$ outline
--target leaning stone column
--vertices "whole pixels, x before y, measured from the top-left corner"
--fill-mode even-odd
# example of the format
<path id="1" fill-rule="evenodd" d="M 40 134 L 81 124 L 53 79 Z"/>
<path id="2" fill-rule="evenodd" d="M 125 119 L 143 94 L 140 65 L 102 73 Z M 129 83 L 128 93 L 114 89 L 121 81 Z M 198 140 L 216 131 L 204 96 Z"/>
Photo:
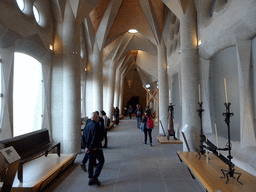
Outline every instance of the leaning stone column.
<path id="1" fill-rule="evenodd" d="M 252 95 L 250 85 L 250 67 L 251 62 L 250 58 L 251 52 L 251 40 L 243 41 L 245 40 L 236 39 L 237 49 L 237 58 L 238 70 L 239 90 L 240 112 L 240 138 L 241 148 L 243 149 L 247 147 L 251 147 L 256 145 L 255 130 L 254 116 Z"/>
<path id="2" fill-rule="evenodd" d="M 102 57 L 102 53 L 99 49 L 97 45 L 94 46 L 94 47 L 92 63 L 93 67 L 93 111 L 97 111 L 96 110 L 100 112 L 103 108 L 103 84 L 102 80 L 103 72 L 102 73 L 103 69 L 102 63 L 103 65 Z"/>
<path id="3" fill-rule="evenodd" d="M 186 139 L 187 139 L 190 150 L 194 151 L 195 149 L 199 149 L 200 141 L 200 124 L 199 117 L 197 111 L 198 107 L 199 107 L 198 103 L 198 99 L 199 69 L 198 55 L 197 44 L 197 15 L 195 5 L 193 0 L 189 0 L 184 14 L 181 19 L 180 26 L 181 52 L 182 50 L 181 61 L 181 79 L 182 101 L 182 121 L 183 127 L 186 123 L 189 126 L 185 132 Z M 183 150 L 186 151 L 187 149 L 185 143 L 183 145 Z"/>
<path id="4" fill-rule="evenodd" d="M 115 108 L 119 106 L 119 101 L 120 87 L 120 75 L 121 77 L 120 73 L 120 69 L 119 66 L 116 70 L 116 74 L 115 85 L 115 91 L 114 102 L 114 106 Z"/>
<path id="5" fill-rule="evenodd" d="M 108 117 L 112 117 L 113 113 L 114 94 L 114 90 L 116 74 L 116 68 L 114 67 L 116 67 L 115 63 L 117 63 L 113 60 L 114 61 L 111 61 L 109 68 L 109 72 L 108 89 L 108 99 L 107 108 L 106 112 Z"/>
<path id="6" fill-rule="evenodd" d="M 167 70 L 167 66 L 166 49 L 163 40 L 162 40 L 160 44 L 160 45 L 157 46 L 158 50 L 158 79 L 159 93 L 158 91 L 159 97 L 159 107 L 158 105 L 159 111 L 159 133 L 162 134 L 163 134 L 163 130 L 164 128 L 164 130 L 167 135 L 168 131 L 168 123 L 167 119 L 168 115 L 168 85 Z M 161 121 L 163 126 L 162 130 L 161 125 L 160 120 Z"/>
<path id="7" fill-rule="evenodd" d="M 63 25 L 63 69 L 63 144 L 61 148 L 64 153 L 77 153 L 81 151 L 80 143 L 81 137 L 80 133 L 80 129 L 81 107 L 81 92 L 80 90 L 81 86 L 81 82 L 80 53 L 80 25 L 76 23 L 70 7 L 66 5 L 65 15 Z"/>

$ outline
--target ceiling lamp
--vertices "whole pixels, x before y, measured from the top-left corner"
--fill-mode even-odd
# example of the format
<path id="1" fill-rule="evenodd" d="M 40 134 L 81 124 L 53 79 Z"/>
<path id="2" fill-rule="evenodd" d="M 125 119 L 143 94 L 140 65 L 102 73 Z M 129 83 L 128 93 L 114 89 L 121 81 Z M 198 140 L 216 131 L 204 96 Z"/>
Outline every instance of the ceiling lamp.
<path id="1" fill-rule="evenodd" d="M 145 86 L 146 88 L 150 88 L 150 84 L 146 84 Z"/>
<path id="2" fill-rule="evenodd" d="M 131 29 L 127 32 L 132 33 L 136 33 L 139 32 L 135 29 Z"/>

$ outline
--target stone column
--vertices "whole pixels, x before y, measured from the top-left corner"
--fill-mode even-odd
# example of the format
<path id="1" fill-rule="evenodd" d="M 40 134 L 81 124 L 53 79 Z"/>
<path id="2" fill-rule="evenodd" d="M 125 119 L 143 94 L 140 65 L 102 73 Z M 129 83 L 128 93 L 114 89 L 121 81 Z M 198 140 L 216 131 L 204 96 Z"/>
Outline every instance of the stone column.
<path id="1" fill-rule="evenodd" d="M 114 94 L 115 92 L 114 88 L 115 84 L 116 72 L 116 67 L 115 63 L 117 63 L 113 60 L 114 61 L 111 61 L 109 68 L 109 72 L 108 89 L 108 99 L 107 108 L 106 112 L 108 117 L 112 117 L 113 113 Z"/>
<path id="2" fill-rule="evenodd" d="M 122 105 L 123 99 L 124 85 L 124 71 L 121 76 L 120 85 L 120 89 L 119 100 L 119 104 L 120 114 L 123 114 L 123 109 Z"/>
<path id="3" fill-rule="evenodd" d="M 251 40 L 245 41 L 238 39 L 236 40 L 237 46 L 237 57 L 239 85 L 239 90 L 240 112 L 240 136 L 241 148 L 251 147 L 256 145 L 255 130 L 254 116 L 253 107 L 252 94 L 250 84 L 250 80 L 251 48 Z"/>
<path id="4" fill-rule="evenodd" d="M 119 100 L 120 86 L 120 68 L 117 68 L 116 71 L 115 87 L 115 91 L 114 102 L 114 106 L 115 108 L 119 106 Z"/>
<path id="5" fill-rule="evenodd" d="M 159 97 L 159 105 L 158 107 L 159 111 L 159 133 L 162 134 L 163 134 L 163 130 L 164 128 L 164 130 L 167 135 L 168 131 L 168 123 L 167 119 L 168 115 L 168 89 L 167 66 L 166 49 L 163 40 L 161 40 L 160 45 L 157 46 L 158 52 L 158 81 L 159 93 L 158 91 Z M 163 128 L 160 127 L 161 125 L 160 121 L 162 122 Z"/>
<path id="6" fill-rule="evenodd" d="M 182 120 L 183 126 L 187 123 L 188 127 L 185 133 L 186 138 L 191 151 L 194 151 L 195 149 L 199 149 L 200 141 L 200 124 L 199 117 L 197 112 L 198 106 L 198 100 L 199 96 L 198 92 L 199 76 L 198 51 L 197 48 L 197 15 L 195 5 L 193 0 L 189 0 L 184 14 L 181 19 L 180 26 L 181 38 L 180 36 L 181 42 L 181 49 L 182 53 L 181 58 L 181 79 L 182 101 Z M 186 151 L 186 146 L 184 142 L 183 146 L 183 150 Z"/>
<path id="7" fill-rule="evenodd" d="M 80 145 L 81 136 L 80 132 L 81 102 L 81 84 L 80 51 L 80 24 L 77 24 L 70 8 L 72 7 L 66 6 L 66 8 L 63 25 L 63 87 L 63 144 L 61 149 L 65 153 L 78 153 L 81 149 Z"/>
<path id="8" fill-rule="evenodd" d="M 102 83 L 103 69 L 102 53 L 99 49 L 97 45 L 95 45 L 94 48 L 92 61 L 93 71 L 93 111 L 97 111 L 96 110 L 100 112 L 103 108 L 103 81 Z"/>

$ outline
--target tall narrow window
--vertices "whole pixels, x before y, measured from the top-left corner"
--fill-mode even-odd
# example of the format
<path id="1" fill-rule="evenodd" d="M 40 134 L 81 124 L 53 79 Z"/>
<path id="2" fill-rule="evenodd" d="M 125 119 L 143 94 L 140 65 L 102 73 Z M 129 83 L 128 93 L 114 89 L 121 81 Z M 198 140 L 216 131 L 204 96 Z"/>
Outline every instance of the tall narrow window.
<path id="1" fill-rule="evenodd" d="M 42 123 L 42 79 L 42 64 L 35 59 L 30 56 L 20 53 L 15 53 L 14 60 L 14 71 L 13 94 L 13 118 L 14 132 L 14 136 L 16 136 L 34 131 L 41 129 Z"/>
<path id="2" fill-rule="evenodd" d="M 2 89 L 2 63 L 1 54 L 0 57 L 0 116 L 1 118 L 2 108 L 2 96 L 3 98 Z M 0 118 L 1 121 L 0 122 L 3 120 L 1 119 Z"/>

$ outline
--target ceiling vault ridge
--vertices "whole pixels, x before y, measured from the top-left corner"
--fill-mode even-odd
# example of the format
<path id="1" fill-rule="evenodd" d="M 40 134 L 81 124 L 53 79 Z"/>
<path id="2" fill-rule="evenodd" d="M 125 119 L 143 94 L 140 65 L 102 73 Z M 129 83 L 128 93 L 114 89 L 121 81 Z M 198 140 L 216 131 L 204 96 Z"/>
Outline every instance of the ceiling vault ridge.
<path id="1" fill-rule="evenodd" d="M 110 0 L 110 1 L 106 10 L 103 17 L 99 27 L 96 33 L 96 38 L 95 36 L 98 46 L 99 46 L 99 50 L 102 50 L 104 45 L 104 43 L 110 30 L 122 2 L 122 0 Z"/>
<path id="2" fill-rule="evenodd" d="M 120 52 L 120 49 L 121 48 L 121 50 L 122 50 L 121 52 L 123 52 L 124 48 L 122 48 L 121 47 L 125 47 L 128 45 L 124 46 L 126 45 L 123 45 L 124 40 L 125 41 L 129 41 L 131 40 L 127 40 L 127 36 L 130 37 L 128 36 L 133 36 L 127 33 L 125 33 L 118 42 L 116 46 L 114 47 L 110 53 L 105 59 L 106 61 L 111 59 L 114 60 L 118 60 L 120 57 L 121 56 L 117 57 L 118 52 Z"/>
<path id="3" fill-rule="evenodd" d="M 134 67 L 135 62 L 131 62 L 127 65 L 125 66 L 127 67 L 123 70 L 122 75 L 122 76 L 126 76 L 129 71 L 133 69 L 132 67 Z"/>
<path id="4" fill-rule="evenodd" d="M 131 41 L 131 40 L 134 36 L 134 34 L 126 33 L 124 36 L 124 38 L 121 43 L 119 49 L 117 51 L 115 56 L 116 60 L 120 60 L 119 59 L 122 55 L 127 47 Z"/>
<path id="5" fill-rule="evenodd" d="M 135 60 L 132 54 L 128 55 L 130 56 L 126 56 L 122 57 L 124 58 L 123 62 L 120 62 L 120 69 L 123 70 L 130 62 L 134 62 L 135 64 Z"/>
<path id="6" fill-rule="evenodd" d="M 92 10 L 100 1 L 100 0 L 69 0 L 65 0 L 70 2 L 71 8 L 75 17 L 77 22 L 82 23 L 83 21 L 89 14 Z"/>
<path id="7" fill-rule="evenodd" d="M 153 78 L 154 80 L 153 76 L 148 73 L 136 64 L 137 70 L 144 85 L 145 84 L 150 83 L 154 81 Z"/>
<path id="8" fill-rule="evenodd" d="M 66 4 L 65 0 L 61 1 L 62 0 L 53 1 L 54 0 L 50 1 L 50 2 L 52 6 L 52 11 L 54 19 L 56 22 L 59 21 L 61 21 L 61 23 L 64 19 L 64 14 L 65 2 Z"/>
<path id="9" fill-rule="evenodd" d="M 80 23 L 87 17 L 88 17 L 89 14 L 94 8 L 101 0 L 79 0 L 79 3 L 77 13 L 77 17 L 76 17 L 78 22 Z"/>
<path id="10" fill-rule="evenodd" d="M 141 5 L 141 7 L 145 15 L 150 26 L 152 32 L 156 40 L 157 44 L 160 44 L 161 34 L 161 30 L 156 18 L 156 16 L 152 8 L 151 2 L 148 0 L 139 0 L 139 1 Z"/>
<path id="11" fill-rule="evenodd" d="M 163 33 L 163 37 L 162 37 L 164 41 L 166 47 L 168 47 L 168 45 L 169 45 L 171 41 L 169 37 L 171 32 L 170 28 L 171 26 L 172 14 L 171 10 L 167 9 L 166 17 L 164 25 Z"/>
<path id="12" fill-rule="evenodd" d="M 90 18 L 88 16 L 88 18 L 84 20 L 85 34 L 85 38 L 86 36 L 87 41 L 86 41 L 88 46 L 87 47 L 89 48 L 90 52 L 93 52 L 93 47 L 95 39 L 95 38 L 92 25 Z"/>

